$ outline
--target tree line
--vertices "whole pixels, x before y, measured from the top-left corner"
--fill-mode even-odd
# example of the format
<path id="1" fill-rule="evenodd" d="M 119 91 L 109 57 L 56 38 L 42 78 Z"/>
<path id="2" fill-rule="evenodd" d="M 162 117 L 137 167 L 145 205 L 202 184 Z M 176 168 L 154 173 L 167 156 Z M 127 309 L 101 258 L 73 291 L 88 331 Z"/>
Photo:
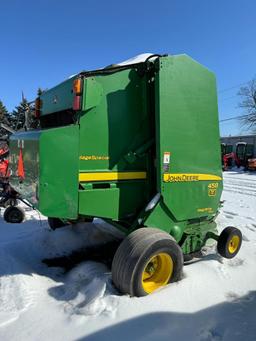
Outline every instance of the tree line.
<path id="1" fill-rule="evenodd" d="M 39 128 L 40 123 L 38 119 L 36 119 L 35 114 L 35 107 L 34 102 L 29 102 L 22 93 L 22 99 L 18 106 L 11 112 L 9 112 L 1 99 L 0 102 L 0 124 L 3 124 L 8 127 L 12 130 L 16 131 L 23 130 L 35 129 Z M 0 125 L 0 138 L 7 137 L 9 134 L 7 130 Z M 38 89 L 38 95 L 42 94 L 42 90 Z"/>

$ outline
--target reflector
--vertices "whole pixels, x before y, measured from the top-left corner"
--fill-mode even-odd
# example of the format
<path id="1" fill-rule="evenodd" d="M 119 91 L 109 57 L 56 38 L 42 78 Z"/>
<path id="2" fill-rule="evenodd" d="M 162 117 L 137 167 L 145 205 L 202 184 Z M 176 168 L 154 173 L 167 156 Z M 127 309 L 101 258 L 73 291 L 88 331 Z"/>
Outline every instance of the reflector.
<path id="1" fill-rule="evenodd" d="M 78 96 L 74 95 L 73 106 L 73 110 L 80 110 L 81 106 L 81 96 Z"/>

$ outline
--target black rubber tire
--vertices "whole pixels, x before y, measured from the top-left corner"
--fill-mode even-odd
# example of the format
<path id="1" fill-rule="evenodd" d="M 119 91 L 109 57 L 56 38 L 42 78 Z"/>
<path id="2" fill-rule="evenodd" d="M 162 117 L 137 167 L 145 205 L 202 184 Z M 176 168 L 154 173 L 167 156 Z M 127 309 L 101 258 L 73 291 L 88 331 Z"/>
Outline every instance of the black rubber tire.
<path id="1" fill-rule="evenodd" d="M 25 218 L 25 214 L 24 210 L 19 207 L 15 206 L 10 206 L 5 209 L 3 217 L 6 222 L 11 223 L 22 223 Z"/>
<path id="2" fill-rule="evenodd" d="M 222 257 L 230 259 L 236 256 L 239 251 L 241 247 L 242 241 L 242 234 L 240 230 L 234 227 L 230 226 L 224 229 L 221 233 L 218 240 L 217 246 L 217 250 L 218 252 Z M 239 242 L 238 246 L 235 251 L 231 253 L 229 250 L 229 246 L 231 239 L 235 236 L 239 237 Z"/>
<path id="3" fill-rule="evenodd" d="M 48 223 L 51 229 L 54 230 L 58 228 L 60 228 L 65 226 L 68 225 L 64 223 L 61 219 L 52 217 L 48 217 Z"/>
<path id="4" fill-rule="evenodd" d="M 121 293 L 139 297 L 147 295 L 142 286 L 142 274 L 145 267 L 149 260 L 155 255 L 162 253 L 166 253 L 171 256 L 173 263 L 173 273 L 168 283 L 177 281 L 181 278 L 183 265 L 183 254 L 181 248 L 169 234 L 158 229 L 152 228 L 140 228 L 129 235 L 123 240 L 114 256 L 112 264 L 112 280 Z"/>
<path id="5" fill-rule="evenodd" d="M 94 219 L 95 218 L 91 218 L 87 217 L 83 219 L 83 222 L 88 223 L 92 223 Z"/>

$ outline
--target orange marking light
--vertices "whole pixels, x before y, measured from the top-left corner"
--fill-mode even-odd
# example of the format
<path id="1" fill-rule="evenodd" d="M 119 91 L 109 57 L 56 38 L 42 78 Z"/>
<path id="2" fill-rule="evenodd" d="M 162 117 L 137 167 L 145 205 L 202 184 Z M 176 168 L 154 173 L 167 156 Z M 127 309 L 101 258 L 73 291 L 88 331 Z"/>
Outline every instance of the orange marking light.
<path id="1" fill-rule="evenodd" d="M 73 85 L 73 91 L 75 95 L 80 95 L 82 91 L 82 79 L 80 78 L 78 78 L 74 80 Z"/>

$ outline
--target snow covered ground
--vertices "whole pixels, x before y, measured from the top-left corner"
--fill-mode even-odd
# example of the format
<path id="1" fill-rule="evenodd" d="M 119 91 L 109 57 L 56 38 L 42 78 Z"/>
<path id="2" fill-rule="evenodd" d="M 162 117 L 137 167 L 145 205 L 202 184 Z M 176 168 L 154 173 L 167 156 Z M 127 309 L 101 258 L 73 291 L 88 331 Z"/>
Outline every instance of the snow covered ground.
<path id="1" fill-rule="evenodd" d="M 222 198 L 225 202 L 218 219 L 219 232 L 228 225 L 238 226 L 243 234 L 243 245 L 237 257 L 231 260 L 221 258 L 215 252 L 215 247 L 207 248 L 204 258 L 198 258 L 191 264 L 184 266 L 184 277 L 180 282 L 172 284 L 149 296 L 141 298 L 132 298 L 118 294 L 111 284 L 110 270 L 106 265 L 90 260 L 79 262 L 79 255 L 68 261 L 71 265 L 68 272 L 60 267 L 49 267 L 41 260 L 57 258 L 61 262 L 73 251 L 92 245 L 98 245 L 105 241 L 112 241 L 115 234 L 106 234 L 105 227 L 98 222 L 95 226 L 90 224 L 50 231 L 46 220 L 27 208 L 27 221 L 22 224 L 6 224 L 0 217 L 0 340 L 80 340 L 89 341 L 104 340 L 190 340 L 211 341 L 230 340 L 234 341 L 239 340 L 249 341 L 256 340 L 256 173 L 244 173 L 233 171 L 224 173 L 224 190 Z"/>

